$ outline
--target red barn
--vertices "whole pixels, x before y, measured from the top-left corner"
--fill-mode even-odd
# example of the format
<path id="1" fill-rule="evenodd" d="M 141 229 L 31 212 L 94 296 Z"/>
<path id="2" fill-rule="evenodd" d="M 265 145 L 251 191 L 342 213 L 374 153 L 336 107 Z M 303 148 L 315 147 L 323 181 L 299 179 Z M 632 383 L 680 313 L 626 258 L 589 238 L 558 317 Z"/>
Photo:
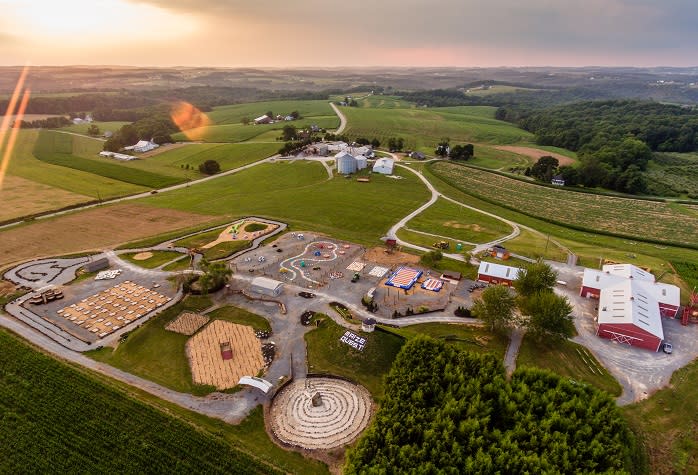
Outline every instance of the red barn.
<path id="1" fill-rule="evenodd" d="M 515 267 L 507 266 L 489 262 L 483 262 L 480 263 L 478 271 L 478 280 L 494 284 L 501 284 L 511 286 L 513 282 L 518 276 L 522 269 Z"/>
<path id="2" fill-rule="evenodd" d="M 597 335 L 601 337 L 654 351 L 658 351 L 664 338 L 661 317 L 658 302 L 646 290 L 641 283 L 628 279 L 623 282 L 603 289 L 600 294 Z"/>

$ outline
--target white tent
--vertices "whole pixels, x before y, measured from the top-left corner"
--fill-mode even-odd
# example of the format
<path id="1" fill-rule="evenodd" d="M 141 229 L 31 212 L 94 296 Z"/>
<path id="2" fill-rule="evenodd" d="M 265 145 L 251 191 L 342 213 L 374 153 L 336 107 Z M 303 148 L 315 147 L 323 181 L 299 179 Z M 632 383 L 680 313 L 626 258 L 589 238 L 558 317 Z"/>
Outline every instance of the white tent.
<path id="1" fill-rule="evenodd" d="M 375 161 L 372 171 L 378 173 L 389 175 L 393 174 L 394 160 L 387 158 L 381 158 Z"/>

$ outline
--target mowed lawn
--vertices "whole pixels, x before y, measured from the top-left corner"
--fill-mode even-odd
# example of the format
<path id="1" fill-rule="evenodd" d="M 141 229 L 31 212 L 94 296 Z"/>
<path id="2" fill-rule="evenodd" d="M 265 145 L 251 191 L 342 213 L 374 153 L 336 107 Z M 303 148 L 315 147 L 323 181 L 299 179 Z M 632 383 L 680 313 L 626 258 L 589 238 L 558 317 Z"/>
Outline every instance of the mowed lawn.
<path id="1" fill-rule="evenodd" d="M 511 144 L 531 141 L 531 134 L 508 123 L 494 119 L 495 107 L 464 106 L 460 107 L 422 109 L 409 108 L 405 109 L 381 109 L 344 107 L 340 108 L 347 118 L 347 127 L 344 132 L 352 137 L 378 138 L 384 145 L 392 137 L 403 137 L 406 149 L 420 150 L 432 154 L 436 145 L 442 138 L 448 137 L 453 145 L 463 143 Z"/>
<path id="2" fill-rule="evenodd" d="M 487 201 L 513 209 L 535 217 L 569 226 L 585 229 L 591 232 L 602 231 L 634 239 L 650 239 L 655 241 L 698 246 L 698 211 L 695 207 L 678 204 L 599 195 L 540 186 L 493 173 L 448 162 L 436 162 L 428 167 L 434 174 L 467 193 Z"/>
<path id="3" fill-rule="evenodd" d="M 266 101 L 216 107 L 207 114 L 212 124 L 206 127 L 191 130 L 173 135 L 174 140 L 200 140 L 206 142 L 228 142 L 263 141 L 276 142 L 282 128 L 286 125 L 292 125 L 298 129 L 316 125 L 321 128 L 335 129 L 339 124 L 339 120 L 327 101 L 323 100 L 310 100 L 308 101 Z M 295 111 L 299 112 L 301 119 L 293 121 L 280 121 L 273 124 L 250 125 L 243 125 L 241 121 L 246 117 L 252 121 L 270 111 L 275 115 L 279 114 L 285 116 Z M 280 148 L 283 143 L 279 142 L 276 149 Z"/>
<path id="4" fill-rule="evenodd" d="M 17 143 L 11 157 L 7 174 L 21 177 L 39 183 L 71 192 L 86 196 L 90 199 L 109 198 L 146 191 L 148 188 L 73 168 L 66 167 L 39 160 L 33 154 L 39 132 L 38 130 L 22 130 L 19 134 Z"/>
<path id="5" fill-rule="evenodd" d="M 374 174 L 370 183 L 362 183 L 337 177 L 328 181 L 326 171 L 318 162 L 282 162 L 262 164 L 236 174 L 227 176 L 188 188 L 149 197 L 143 199 L 150 205 L 207 214 L 228 215 L 232 217 L 251 215 L 265 216 L 291 222 L 293 229 L 319 230 L 340 239 L 374 245 L 396 221 L 428 200 L 429 194 L 423 184 L 412 173 L 397 171 L 405 176 L 401 181 Z"/>
<path id="6" fill-rule="evenodd" d="M 413 230 L 439 235 L 474 244 L 487 242 L 507 235 L 514 230 L 511 226 L 500 220 L 440 198 L 432 205 L 407 223 L 407 227 Z"/>
<path id="7" fill-rule="evenodd" d="M 77 124 L 73 124 L 59 129 L 62 130 L 80 134 L 87 135 L 87 131 L 90 126 L 94 124 L 99 128 L 101 134 L 107 131 L 115 132 L 119 130 L 124 125 L 130 124 L 130 122 L 120 121 L 108 121 L 106 122 L 94 121 L 90 124 L 89 123 Z"/>

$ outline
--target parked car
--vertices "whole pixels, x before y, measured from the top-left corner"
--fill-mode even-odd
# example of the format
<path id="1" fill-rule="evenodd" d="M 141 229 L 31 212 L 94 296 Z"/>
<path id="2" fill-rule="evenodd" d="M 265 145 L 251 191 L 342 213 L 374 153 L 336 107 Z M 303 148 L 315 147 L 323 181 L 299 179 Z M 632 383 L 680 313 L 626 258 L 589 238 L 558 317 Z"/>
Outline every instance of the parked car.
<path id="1" fill-rule="evenodd" d="M 298 293 L 298 295 L 302 297 L 307 299 L 314 298 L 315 296 L 315 294 L 308 292 L 303 291 Z"/>
<path id="2" fill-rule="evenodd" d="M 663 345 L 663 352 L 667 354 L 671 354 L 673 352 L 673 348 L 671 343 L 665 342 Z"/>

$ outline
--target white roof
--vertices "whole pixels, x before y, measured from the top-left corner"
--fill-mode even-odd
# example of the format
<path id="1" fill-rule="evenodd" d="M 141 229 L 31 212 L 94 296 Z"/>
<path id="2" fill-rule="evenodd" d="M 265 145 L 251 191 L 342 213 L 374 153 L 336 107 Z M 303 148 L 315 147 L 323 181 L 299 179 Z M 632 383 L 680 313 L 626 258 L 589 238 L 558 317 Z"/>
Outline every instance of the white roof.
<path id="1" fill-rule="evenodd" d="M 361 161 L 366 162 L 368 158 L 362 155 L 359 155 L 354 157 L 357 161 Z"/>
<path id="2" fill-rule="evenodd" d="M 345 151 L 339 151 L 334 157 L 335 159 L 339 159 L 345 157 L 354 158 L 352 155 Z"/>
<path id="3" fill-rule="evenodd" d="M 260 378 L 248 376 L 244 376 L 239 380 L 238 384 L 243 384 L 251 386 L 261 390 L 266 394 L 272 388 L 272 384 L 265 380 Z"/>
<path id="4" fill-rule="evenodd" d="M 635 288 L 640 288 L 658 302 L 678 307 L 680 304 L 680 288 L 674 285 L 655 282 L 654 276 L 630 264 L 624 265 L 604 266 L 604 271 L 585 268 L 582 286 L 602 290 L 615 286 L 624 282 L 632 282 L 636 284 Z M 633 276 L 632 279 L 625 276 Z M 615 270 L 610 268 L 615 266 Z"/>
<path id="5" fill-rule="evenodd" d="M 151 144 L 150 141 L 144 140 L 140 140 L 132 147 L 143 147 L 148 146 Z"/>
<path id="6" fill-rule="evenodd" d="M 647 291 L 642 283 L 627 279 L 622 282 L 606 288 L 600 293 L 598 320 L 598 324 L 625 324 L 630 323 L 663 340 L 664 338 L 661 317 L 657 301 L 651 293 Z"/>
<path id="7" fill-rule="evenodd" d="M 267 117 L 266 113 L 265 115 L 259 117 L 253 120 L 258 121 L 259 121 L 267 119 L 270 119 L 268 115 Z"/>
<path id="8" fill-rule="evenodd" d="M 284 283 L 273 279 L 265 277 L 257 277 L 252 280 L 252 286 L 256 287 L 271 290 L 275 290 L 280 286 Z"/>
<path id="9" fill-rule="evenodd" d="M 523 269 L 489 262 L 481 261 L 478 271 L 478 274 L 486 275 L 492 277 L 510 280 L 515 280 Z"/>
<path id="10" fill-rule="evenodd" d="M 638 280 L 642 280 L 651 282 L 655 282 L 655 277 L 650 273 L 643 270 L 638 267 L 631 264 L 610 264 L 603 266 L 603 272 L 606 272 L 612 275 Z"/>

